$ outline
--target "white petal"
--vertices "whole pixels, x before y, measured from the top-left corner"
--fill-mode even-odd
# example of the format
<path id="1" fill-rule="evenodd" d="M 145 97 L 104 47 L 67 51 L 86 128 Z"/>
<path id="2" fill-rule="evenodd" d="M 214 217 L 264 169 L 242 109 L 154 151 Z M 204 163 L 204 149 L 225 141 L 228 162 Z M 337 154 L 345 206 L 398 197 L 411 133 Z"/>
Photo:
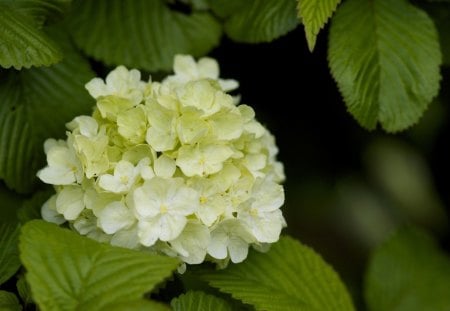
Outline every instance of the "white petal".
<path id="1" fill-rule="evenodd" d="M 249 244 L 241 239 L 242 238 L 235 237 L 231 238 L 228 247 L 229 252 L 231 260 L 233 263 L 237 263 L 241 262 L 246 259 L 246 258 L 248 254 L 248 250 Z"/>
<path id="2" fill-rule="evenodd" d="M 169 178 L 172 177 L 175 172 L 176 168 L 176 165 L 174 160 L 163 154 L 159 158 L 155 160 L 154 167 L 154 171 L 157 176 L 165 178 Z"/>
<path id="3" fill-rule="evenodd" d="M 84 193 L 81 187 L 77 186 L 68 186 L 64 187 L 58 195 L 56 201 L 56 209 L 58 213 L 63 214 L 65 219 L 70 220 L 75 220 L 79 215 L 85 207 L 84 204 Z"/>
<path id="4" fill-rule="evenodd" d="M 183 216 L 165 214 L 160 217 L 159 221 L 160 231 L 160 239 L 163 241 L 169 241 L 174 239 L 178 237 L 184 228 L 187 222 L 187 218 Z"/>
<path id="5" fill-rule="evenodd" d="M 49 222 L 51 222 L 59 225 L 67 221 L 66 220 L 61 214 L 59 214 L 56 210 L 56 201 L 57 195 L 54 195 L 48 199 L 43 205 L 41 209 L 41 215 L 43 219 Z"/>
<path id="6" fill-rule="evenodd" d="M 122 229 L 126 228 L 130 226 L 134 223 L 135 219 L 128 208 L 121 202 L 113 202 L 96 212 L 98 219 L 99 226 L 102 228 L 105 233 L 109 234 L 113 234 Z"/>

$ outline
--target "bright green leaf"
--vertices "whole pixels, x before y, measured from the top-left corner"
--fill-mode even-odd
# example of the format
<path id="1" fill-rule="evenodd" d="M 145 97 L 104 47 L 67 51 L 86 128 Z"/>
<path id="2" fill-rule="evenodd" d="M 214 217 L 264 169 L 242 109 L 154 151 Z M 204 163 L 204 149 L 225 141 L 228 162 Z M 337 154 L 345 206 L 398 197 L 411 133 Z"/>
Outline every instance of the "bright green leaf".
<path id="1" fill-rule="evenodd" d="M 233 311 L 232 306 L 226 301 L 220 298 L 198 291 L 190 291 L 187 293 L 182 295 L 177 298 L 175 298 L 171 301 L 171 305 L 174 311 Z"/>
<path id="2" fill-rule="evenodd" d="M 308 43 L 309 50 L 313 51 L 316 41 L 317 36 L 319 32 L 324 26 L 332 15 L 336 9 L 341 0 L 298 0 L 298 8 L 299 16 L 301 19 L 305 29 L 306 38 Z"/>
<path id="3" fill-rule="evenodd" d="M 21 260 L 27 270 L 26 278 L 30 285 L 33 296 L 36 302 L 42 310 L 101 310 L 108 305 L 141 299 L 144 293 L 151 291 L 155 286 L 165 280 L 180 263 L 177 259 L 127 249 L 119 248 L 93 241 L 74 232 L 40 220 L 33 220 L 23 226 L 20 238 L 20 246 Z"/>
<path id="4" fill-rule="evenodd" d="M 226 269 L 204 274 L 204 280 L 221 291 L 230 294 L 235 298 L 252 305 L 259 309 L 270 311 L 275 310 L 293 310 L 298 311 L 309 310 L 354 310 L 351 300 L 345 287 L 334 270 L 317 254 L 310 248 L 289 237 L 283 237 L 266 253 L 251 252 L 246 260 L 242 264 L 231 265 Z"/>
<path id="5" fill-rule="evenodd" d="M 236 41 L 250 43 L 269 42 L 283 35 L 296 28 L 299 22 L 296 13 L 296 3 L 292 0 L 247 0 L 245 6 L 240 6 L 238 11 L 232 14 L 230 18 L 225 21 L 225 31 L 230 38 Z"/>
<path id="6" fill-rule="evenodd" d="M 420 311 L 424 310 L 443 311 L 450 310 L 450 297 L 449 293 L 450 275 L 450 258 L 443 253 L 429 235 L 417 229 L 405 228 L 393 236 L 376 251 L 372 257 L 366 277 L 365 297 L 370 311 L 383 311 L 387 310 L 406 311 Z"/>
<path id="7" fill-rule="evenodd" d="M 3 311 L 11 311 L 22 310 L 22 309 L 16 296 L 12 293 L 6 291 L 0 290 L 0 310 Z"/>
<path id="8" fill-rule="evenodd" d="M 403 130 L 417 122 L 439 89 L 441 56 L 437 33 L 432 21 L 425 12 L 413 6 L 405 0 L 349 0 L 341 5 L 334 16 L 330 31 L 328 56 L 332 74 L 335 79 L 344 98 L 350 113 L 358 120 L 361 125 L 369 129 L 374 129 L 379 121 L 386 131 L 393 132 Z"/>
<path id="9" fill-rule="evenodd" d="M 20 266 L 19 254 L 17 245 L 18 243 L 19 227 L 15 224 L 0 223 L 0 285 L 9 279 L 16 273 Z"/>
<path id="10" fill-rule="evenodd" d="M 44 163 L 43 141 L 51 137 L 64 137 L 66 123 L 76 116 L 85 113 L 89 113 L 94 103 L 84 86 L 93 76 L 88 63 L 66 43 L 64 61 L 49 68 L 34 68 L 18 72 L 11 70 L 0 73 L 0 179 L 4 180 L 7 186 L 19 192 L 25 193 L 30 191 L 36 181 L 35 173 Z M 62 44 L 67 41 L 64 33 L 52 34 Z"/>
<path id="11" fill-rule="evenodd" d="M 14 67 L 15 69 L 28 68 L 32 66 L 48 66 L 61 60 L 62 56 L 60 49 L 56 44 L 41 31 L 35 28 L 34 21 L 7 5 L 0 3 L 0 66 L 6 68 Z"/>
<path id="12" fill-rule="evenodd" d="M 205 12 L 195 12 L 189 15 L 184 14 L 170 10 L 164 0 L 154 0 L 150 1 L 140 0 L 123 1 L 117 0 L 98 0 L 96 1 L 77 1 L 74 5 L 71 17 L 72 33 L 77 44 L 89 55 L 110 65 L 122 65 L 144 69 L 151 71 L 168 70 L 172 68 L 174 54 L 181 53 L 202 56 L 219 43 L 221 32 L 220 24 L 209 14 Z"/>

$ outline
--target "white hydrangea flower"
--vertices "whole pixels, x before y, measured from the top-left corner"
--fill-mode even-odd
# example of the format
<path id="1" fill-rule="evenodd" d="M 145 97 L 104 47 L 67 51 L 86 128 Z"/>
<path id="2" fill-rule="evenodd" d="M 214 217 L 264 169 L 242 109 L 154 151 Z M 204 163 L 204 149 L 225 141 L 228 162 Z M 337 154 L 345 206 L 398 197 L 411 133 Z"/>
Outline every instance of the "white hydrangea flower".
<path id="1" fill-rule="evenodd" d="M 239 86 L 235 80 L 220 80 L 218 63 L 210 58 L 203 58 L 196 62 L 191 56 L 179 55 L 175 57 L 174 74 L 160 82 L 141 81 L 140 72 L 119 66 L 104 79 L 95 78 L 85 86 L 97 102 L 92 116 L 79 116 L 67 124 L 67 140 L 48 139 L 44 145 L 48 165 L 37 173 L 42 181 L 55 185 L 56 194 L 43 205 L 41 213 L 45 220 L 59 224 L 67 222 L 72 229 L 93 239 L 122 247 L 144 250 L 180 258 L 184 263 L 180 270 L 186 269 L 186 264 L 199 264 L 207 260 L 224 267 L 229 261 L 237 263 L 246 259 L 250 245 L 261 252 L 278 240 L 282 229 L 286 224 L 280 209 L 284 201 L 284 192 L 280 184 L 284 179 L 283 165 L 275 159 L 278 152 L 274 138 L 255 118 L 255 113 L 251 107 L 239 104 L 239 99 L 225 93 Z"/>

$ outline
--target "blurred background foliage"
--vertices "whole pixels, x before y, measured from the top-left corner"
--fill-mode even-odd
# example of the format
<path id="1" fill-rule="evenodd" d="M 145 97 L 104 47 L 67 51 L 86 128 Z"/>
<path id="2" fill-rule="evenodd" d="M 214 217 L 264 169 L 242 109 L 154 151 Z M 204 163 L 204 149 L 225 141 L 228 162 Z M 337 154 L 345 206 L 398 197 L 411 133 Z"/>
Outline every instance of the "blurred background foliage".
<path id="1" fill-rule="evenodd" d="M 361 299 L 361 283 L 370 253 L 397 229 L 406 224 L 414 224 L 434 232 L 448 252 L 450 245 L 448 215 L 450 200 L 447 178 L 448 145 L 450 113 L 446 104 L 450 101 L 446 89 L 450 78 L 448 69 L 443 68 L 442 93 L 434 101 L 418 125 L 398 134 L 388 134 L 380 130 L 368 131 L 360 127 L 348 113 L 329 71 L 326 61 L 326 36 L 319 37 L 315 51 L 311 54 L 303 37 L 303 30 L 299 28 L 269 44 L 249 45 L 238 44 L 226 39 L 211 55 L 219 60 L 224 76 L 239 79 L 242 101 L 254 107 L 258 117 L 275 135 L 280 152 L 279 157 L 284 164 L 287 177 L 285 186 L 286 198 L 284 213 L 288 223 L 287 232 L 315 249 L 338 270 L 357 299 Z"/>

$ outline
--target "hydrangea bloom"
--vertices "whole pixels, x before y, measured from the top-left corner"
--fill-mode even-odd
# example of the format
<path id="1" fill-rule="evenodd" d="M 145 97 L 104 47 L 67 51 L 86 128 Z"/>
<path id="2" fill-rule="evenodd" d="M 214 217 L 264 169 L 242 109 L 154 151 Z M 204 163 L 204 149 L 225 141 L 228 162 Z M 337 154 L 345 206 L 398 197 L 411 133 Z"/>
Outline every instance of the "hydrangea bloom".
<path id="1" fill-rule="evenodd" d="M 42 217 L 48 221 L 61 224 L 67 221 L 73 229 L 96 240 L 124 247 L 149 250 L 179 257 L 187 264 L 198 264 L 208 260 L 224 265 L 230 260 L 236 263 L 246 258 L 250 245 L 262 250 L 266 244 L 276 242 L 285 223 L 280 208 L 285 200 L 281 184 L 284 178 L 282 164 L 276 161 L 277 149 L 273 137 L 255 118 L 253 108 L 238 104 L 237 99 L 225 93 L 238 87 L 237 81 L 219 79 L 219 69 L 216 61 L 210 58 L 202 58 L 196 63 L 192 56 L 180 56 L 175 57 L 174 73 L 161 82 L 141 81 L 140 72 L 120 66 L 110 73 L 104 81 L 96 77 L 85 86 L 97 102 L 92 116 L 79 116 L 67 124 L 68 132 L 66 141 L 50 139 L 44 144 L 48 165 L 37 173 L 43 182 L 55 185 L 56 194 L 42 206 Z"/>

